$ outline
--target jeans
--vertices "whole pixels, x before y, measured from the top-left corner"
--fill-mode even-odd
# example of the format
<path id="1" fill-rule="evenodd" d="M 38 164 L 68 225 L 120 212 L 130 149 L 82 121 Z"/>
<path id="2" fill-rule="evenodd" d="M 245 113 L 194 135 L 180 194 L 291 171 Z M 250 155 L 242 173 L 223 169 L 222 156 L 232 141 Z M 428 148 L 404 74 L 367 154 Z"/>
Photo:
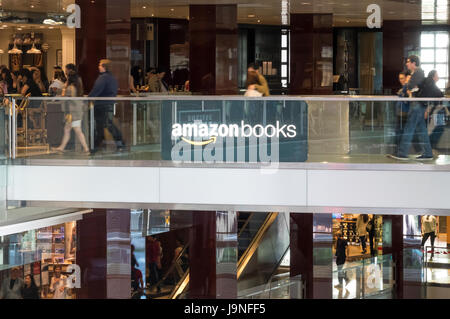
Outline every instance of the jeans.
<path id="1" fill-rule="evenodd" d="M 444 133 L 445 126 L 436 126 L 430 136 L 430 141 L 432 149 L 436 149 L 439 142 L 441 138 Z"/>
<path id="2" fill-rule="evenodd" d="M 374 234 L 369 233 L 370 250 L 370 252 L 371 256 L 375 256 L 376 254 L 374 247 Z"/>
<path id="3" fill-rule="evenodd" d="M 102 106 L 96 106 L 94 110 L 95 122 L 95 149 L 100 148 L 104 140 L 104 128 L 108 129 L 112 136 L 117 146 L 120 147 L 124 146 L 122 139 L 122 135 L 120 131 L 113 122 L 113 116 L 114 118 L 113 112 L 108 109 L 108 107 Z"/>
<path id="4" fill-rule="evenodd" d="M 159 280 L 159 273 L 157 265 L 157 263 L 153 262 L 149 264 L 149 277 L 150 285 L 152 286 L 157 284 Z"/>
<path id="5" fill-rule="evenodd" d="M 408 156 L 412 141 L 415 133 L 416 133 L 421 147 L 423 150 L 423 156 L 428 157 L 432 157 L 433 155 L 429 137 L 424 116 L 426 108 L 422 103 L 418 102 L 414 102 L 411 106 L 408 116 L 407 122 L 405 127 L 403 133 L 400 144 L 399 149 L 398 155 L 404 157 Z"/>
<path id="6" fill-rule="evenodd" d="M 359 236 L 362 247 L 363 251 L 366 251 L 366 236 L 360 236 L 360 238 Z"/>

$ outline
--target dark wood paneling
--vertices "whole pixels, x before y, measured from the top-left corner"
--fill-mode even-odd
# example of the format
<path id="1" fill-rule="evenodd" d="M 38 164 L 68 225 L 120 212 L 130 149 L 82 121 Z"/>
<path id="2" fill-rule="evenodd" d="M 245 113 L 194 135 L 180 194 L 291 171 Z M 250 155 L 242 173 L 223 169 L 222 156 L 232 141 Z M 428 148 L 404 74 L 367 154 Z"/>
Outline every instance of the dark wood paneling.
<path id="1" fill-rule="evenodd" d="M 190 273 L 189 292 L 189 298 L 194 299 L 216 299 L 216 212 L 193 212 L 193 227 L 190 241 L 192 246 L 189 252 Z"/>
<path id="2" fill-rule="evenodd" d="M 324 62 L 331 63 L 331 70 L 332 66 L 333 58 L 326 58 L 322 57 L 323 47 L 333 48 L 332 14 L 291 14 L 291 41 L 290 60 L 291 58 L 290 94 L 332 94 L 333 86 L 322 86 L 323 73 L 322 66 Z"/>
<path id="3" fill-rule="evenodd" d="M 383 86 L 384 90 L 391 90 L 394 94 L 400 87 L 398 80 L 398 73 L 406 69 L 405 64 L 408 52 L 418 49 L 420 45 L 420 30 L 421 28 L 420 21 L 401 21 L 387 20 L 383 22 Z"/>
<path id="4" fill-rule="evenodd" d="M 290 216 L 290 264 L 290 276 L 295 277 L 301 275 L 303 281 L 306 286 L 306 294 L 303 298 L 312 299 L 314 295 L 313 284 L 314 277 L 313 276 L 313 214 L 292 214 Z"/>
<path id="5" fill-rule="evenodd" d="M 190 10 L 189 33 L 190 46 L 189 50 L 190 64 L 190 84 L 192 92 L 206 94 L 237 94 L 237 83 L 237 63 L 238 32 L 237 23 L 237 9 L 236 5 L 191 5 Z"/>
<path id="6" fill-rule="evenodd" d="M 77 263 L 80 267 L 82 276 L 81 287 L 78 294 L 79 298 L 84 299 L 107 299 L 107 254 L 106 237 L 107 233 L 106 222 L 106 210 L 94 210 L 93 213 L 84 215 L 82 220 L 77 223 L 78 244 L 77 251 Z"/>
<path id="7" fill-rule="evenodd" d="M 81 28 L 76 29 L 76 63 L 78 66 L 80 74 L 83 80 L 86 95 L 92 88 L 98 75 L 98 61 L 106 57 L 106 0 L 98 0 L 93 3 L 89 0 L 76 0 L 76 2 L 81 8 Z"/>
<path id="8" fill-rule="evenodd" d="M 395 295 L 396 299 L 402 299 L 404 295 L 404 289 L 403 266 L 403 251 L 404 247 L 403 242 L 403 216 L 399 216 L 383 215 L 383 223 L 389 223 L 392 225 L 391 232 L 391 246 L 385 245 L 383 247 L 383 255 L 392 254 L 394 263 L 396 264 L 395 273 L 396 286 L 395 287 Z"/>

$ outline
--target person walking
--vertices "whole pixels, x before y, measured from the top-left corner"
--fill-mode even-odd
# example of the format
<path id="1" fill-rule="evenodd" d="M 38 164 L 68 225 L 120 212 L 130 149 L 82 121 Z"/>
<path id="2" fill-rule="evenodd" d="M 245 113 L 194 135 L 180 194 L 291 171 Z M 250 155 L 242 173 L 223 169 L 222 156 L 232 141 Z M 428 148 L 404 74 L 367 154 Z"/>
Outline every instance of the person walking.
<path id="1" fill-rule="evenodd" d="M 435 216 L 431 215 L 426 215 L 421 218 L 421 224 L 422 240 L 421 245 L 422 249 L 424 248 L 426 241 L 430 238 L 432 250 L 431 256 L 430 260 L 432 260 L 434 256 L 434 245 L 436 236 L 437 228 L 437 221 Z"/>
<path id="2" fill-rule="evenodd" d="M 94 152 L 98 151 L 104 141 L 104 128 L 108 129 L 112 135 L 118 151 L 121 151 L 125 149 L 125 145 L 122 138 L 122 134 L 113 122 L 114 101 L 95 101 L 94 106 L 95 127 L 94 146 Z M 98 67 L 100 74 L 96 81 L 92 90 L 88 96 L 91 97 L 116 97 L 118 90 L 118 82 L 110 72 L 111 66 L 111 61 L 106 59 L 100 60 Z"/>
<path id="3" fill-rule="evenodd" d="M 374 247 L 375 241 L 374 241 L 376 233 L 376 229 L 375 216 L 373 216 L 368 223 L 366 227 L 367 232 L 369 236 L 370 249 L 370 253 L 372 257 L 375 257 L 376 253 L 376 247 Z"/>
<path id="4" fill-rule="evenodd" d="M 69 100 L 71 101 L 67 101 L 68 107 L 68 112 L 66 115 L 66 121 L 64 131 L 64 135 L 60 146 L 54 150 L 58 152 L 64 152 L 65 149 L 70 139 L 70 133 L 73 128 L 75 134 L 81 145 L 85 154 L 90 154 L 89 148 L 87 144 L 85 136 L 82 130 L 82 118 L 84 114 L 83 108 L 85 105 L 83 101 Z M 80 82 L 77 75 L 74 71 L 70 71 L 68 77 L 67 86 L 64 91 L 64 96 L 71 97 L 78 97 L 82 96 L 82 87 L 80 87 Z"/>
<path id="5" fill-rule="evenodd" d="M 429 102 L 425 117 L 428 119 L 428 132 L 433 153 L 434 156 L 438 156 L 437 146 L 444 132 L 445 127 L 446 123 L 445 117 L 450 114 L 448 107 L 444 106 L 442 102 Z M 443 92 L 439 89 L 436 83 L 439 81 L 439 76 L 436 70 L 429 71 L 429 73 L 424 83 L 423 88 L 423 95 L 427 97 L 436 98 L 443 98 L 444 96 Z"/>
<path id="6" fill-rule="evenodd" d="M 150 236 L 149 239 L 149 276 L 149 280 L 152 290 L 156 289 L 158 293 L 161 291 L 160 287 L 156 286 L 159 281 L 159 271 L 158 271 L 161 267 L 161 249 L 160 244 L 154 236 Z"/>
<path id="7" fill-rule="evenodd" d="M 426 126 L 425 117 L 426 106 L 421 102 L 412 102 L 408 114 L 406 125 L 403 132 L 397 154 L 389 154 L 388 157 L 399 160 L 409 160 L 408 155 L 414 135 L 416 132 L 420 144 L 423 150 L 423 154 L 415 159 L 421 161 L 433 160 L 433 154 Z M 424 72 L 420 67 L 420 58 L 412 54 L 407 60 L 406 65 L 411 74 L 411 78 L 406 85 L 406 89 L 409 97 L 425 97 L 419 93 L 422 93 L 421 88 L 425 79 Z"/>
<path id="8" fill-rule="evenodd" d="M 255 89 L 259 92 L 264 96 L 270 96 L 270 92 L 267 81 L 264 76 L 259 73 L 259 68 L 257 64 L 253 63 L 251 63 L 248 67 L 248 74 L 251 73 L 255 73 L 258 77 L 258 83 L 260 84 L 255 84 L 248 87 L 247 89 Z"/>
<path id="9" fill-rule="evenodd" d="M 362 252 L 361 253 L 365 254 L 366 252 L 366 243 L 367 229 L 367 225 L 369 221 L 368 219 L 368 215 L 366 214 L 362 214 L 357 217 L 356 227 L 357 233 L 359 237 L 362 248 Z"/>
<path id="10" fill-rule="evenodd" d="M 348 284 L 348 280 L 346 279 L 346 275 L 344 271 L 343 270 L 346 260 L 346 258 L 349 254 L 349 248 L 347 240 L 343 238 L 341 232 L 338 232 L 337 235 L 336 250 L 335 254 L 336 258 L 336 263 L 338 270 L 338 284 L 334 286 L 334 287 L 338 289 L 342 289 L 344 286 L 344 282 L 343 284 L 344 279 L 346 280 L 346 284 Z"/>

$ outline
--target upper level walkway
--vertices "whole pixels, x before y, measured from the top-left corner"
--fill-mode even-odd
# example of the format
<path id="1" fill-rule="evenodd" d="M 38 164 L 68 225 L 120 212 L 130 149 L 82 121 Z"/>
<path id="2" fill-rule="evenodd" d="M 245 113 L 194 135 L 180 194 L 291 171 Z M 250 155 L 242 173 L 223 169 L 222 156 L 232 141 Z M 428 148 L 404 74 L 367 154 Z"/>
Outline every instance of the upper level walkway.
<path id="1" fill-rule="evenodd" d="M 65 207 L 119 207 L 187 209 L 214 209 L 268 211 L 315 212 L 362 211 L 422 214 L 426 212 L 447 215 L 450 205 L 447 192 L 450 188 L 450 134 L 446 110 L 450 99 L 402 99 L 389 96 L 337 96 L 245 98 L 240 96 L 153 96 L 146 98 L 71 99 L 57 98 L 30 99 L 27 108 L 17 107 L 16 113 L 6 109 L 1 122 L 5 127 L 4 145 L 7 198 L 8 202 L 16 203 L 26 201 L 26 205 Z M 422 108 L 428 107 L 427 128 L 436 157 L 428 162 L 419 162 L 413 154 L 421 154 L 422 145 L 413 142 L 410 158 L 403 162 L 386 157 L 395 152 L 407 120 L 407 108 L 414 108 L 419 102 Z M 60 146 L 65 128 L 80 127 L 91 153 L 84 153 L 80 137 L 72 136 L 63 153 Z M 117 148 L 119 138 L 112 125 L 118 129 L 126 146 Z M 105 126 L 104 138 L 98 143 L 98 128 Z M 109 119 L 107 113 L 116 115 L 110 124 Z M 21 101 L 13 100 L 11 106 L 20 105 Z"/>

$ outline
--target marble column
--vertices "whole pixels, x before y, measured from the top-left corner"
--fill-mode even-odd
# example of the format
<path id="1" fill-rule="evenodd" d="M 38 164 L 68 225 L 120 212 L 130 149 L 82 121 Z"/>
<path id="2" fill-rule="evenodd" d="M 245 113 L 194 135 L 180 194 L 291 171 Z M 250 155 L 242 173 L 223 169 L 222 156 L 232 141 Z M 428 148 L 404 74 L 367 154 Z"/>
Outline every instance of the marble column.
<path id="1" fill-rule="evenodd" d="M 421 21 L 397 20 L 385 20 L 383 23 L 382 33 L 383 31 L 383 89 L 396 93 L 400 87 L 398 80 L 398 73 L 406 69 L 405 64 L 408 56 L 411 52 L 419 50 L 420 44 L 420 33 Z"/>
<path id="2" fill-rule="evenodd" d="M 81 28 L 76 29 L 76 62 L 84 82 L 85 90 L 87 94 L 92 88 L 98 75 L 98 63 L 100 59 L 108 58 L 113 61 L 112 72 L 118 80 L 119 86 L 119 94 L 129 94 L 129 82 L 131 49 L 131 31 L 130 0 L 97 0 L 93 2 L 89 0 L 75 0 L 81 9 Z"/>
<path id="3" fill-rule="evenodd" d="M 77 223 L 78 244 L 77 249 L 77 263 L 80 267 L 82 276 L 81 284 L 81 288 L 78 294 L 79 298 L 84 299 L 130 299 L 131 266 L 130 247 L 131 243 L 130 236 L 130 210 L 94 210 L 93 214 L 86 214 L 82 220 Z"/>
<path id="4" fill-rule="evenodd" d="M 189 298 L 200 299 L 232 299 L 237 297 L 237 216 L 235 212 L 199 212 L 197 211 L 192 213 L 193 226 L 190 239 L 191 246 L 189 251 L 190 269 Z"/>
<path id="5" fill-rule="evenodd" d="M 213 95 L 234 94 L 238 94 L 238 63 L 237 54 L 238 40 L 237 9 L 237 5 L 190 5 L 189 9 L 190 13 L 189 27 L 190 51 L 189 55 L 190 79 L 191 91 L 196 93 L 209 94 Z"/>
<path id="6" fill-rule="evenodd" d="M 291 37 L 290 41 L 291 45 L 290 68 L 290 94 L 333 94 L 333 30 L 332 26 L 333 18 L 333 14 L 291 14 Z"/>

